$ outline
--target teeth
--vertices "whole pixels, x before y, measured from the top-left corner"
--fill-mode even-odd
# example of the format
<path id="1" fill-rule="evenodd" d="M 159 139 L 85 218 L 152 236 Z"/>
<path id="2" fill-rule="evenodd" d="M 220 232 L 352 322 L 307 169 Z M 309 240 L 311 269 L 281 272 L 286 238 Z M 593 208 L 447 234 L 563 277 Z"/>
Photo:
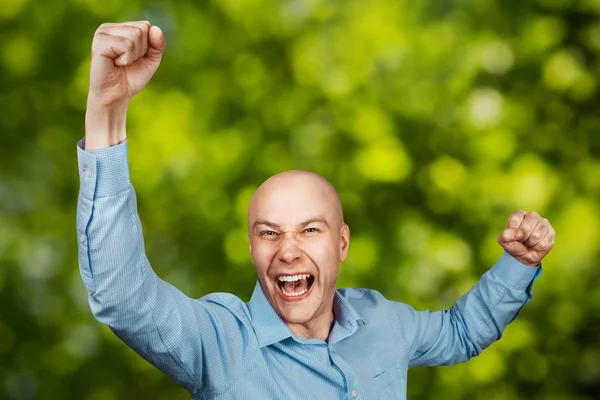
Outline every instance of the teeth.
<path id="1" fill-rule="evenodd" d="M 281 282 L 294 282 L 298 281 L 302 279 L 307 279 L 312 275 L 308 274 L 297 274 L 299 275 L 287 276 L 279 276 L 278 279 Z M 280 284 L 280 287 L 283 293 L 286 297 L 295 297 L 300 296 L 308 292 L 308 288 L 300 290 L 301 291 L 295 292 L 287 292 Z"/>
<path id="2" fill-rule="evenodd" d="M 294 297 L 299 296 L 307 292 L 309 290 L 305 289 L 304 289 L 298 292 L 294 292 L 292 293 L 288 292 L 283 289 L 282 290 L 283 294 L 286 296 L 290 297 Z"/>
<path id="3" fill-rule="evenodd" d="M 297 281 L 301 279 L 306 279 L 311 275 L 307 274 L 300 274 L 302 275 L 286 276 L 282 276 L 278 277 L 278 280 L 284 282 L 292 282 Z"/>

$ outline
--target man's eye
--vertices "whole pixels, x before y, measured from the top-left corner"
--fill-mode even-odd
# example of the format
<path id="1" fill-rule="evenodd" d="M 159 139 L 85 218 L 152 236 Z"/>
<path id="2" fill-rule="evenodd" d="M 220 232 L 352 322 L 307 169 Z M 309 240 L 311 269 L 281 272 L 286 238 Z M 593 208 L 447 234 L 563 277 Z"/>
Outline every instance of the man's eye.
<path id="1" fill-rule="evenodd" d="M 317 228 L 312 227 L 310 228 L 306 228 L 305 231 L 307 233 L 314 233 L 319 232 L 319 229 Z"/>
<path id="2" fill-rule="evenodd" d="M 276 234 L 276 232 L 272 231 L 265 231 L 261 232 L 261 235 L 264 236 L 275 236 Z"/>

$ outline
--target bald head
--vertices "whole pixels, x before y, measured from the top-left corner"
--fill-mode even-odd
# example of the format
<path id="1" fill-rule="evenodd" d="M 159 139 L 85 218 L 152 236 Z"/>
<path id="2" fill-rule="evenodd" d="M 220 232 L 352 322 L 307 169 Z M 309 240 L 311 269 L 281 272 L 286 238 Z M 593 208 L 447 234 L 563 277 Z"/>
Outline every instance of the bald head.
<path id="1" fill-rule="evenodd" d="M 343 212 L 341 202 L 336 190 L 331 183 L 321 176 L 311 172 L 299 170 L 290 170 L 275 175 L 266 180 L 256 191 L 251 200 L 248 211 L 248 229 L 251 230 L 255 220 L 267 220 L 298 219 L 297 223 L 304 222 L 303 218 L 309 219 L 314 218 L 325 218 L 329 224 L 333 223 L 337 228 L 343 225 Z"/>

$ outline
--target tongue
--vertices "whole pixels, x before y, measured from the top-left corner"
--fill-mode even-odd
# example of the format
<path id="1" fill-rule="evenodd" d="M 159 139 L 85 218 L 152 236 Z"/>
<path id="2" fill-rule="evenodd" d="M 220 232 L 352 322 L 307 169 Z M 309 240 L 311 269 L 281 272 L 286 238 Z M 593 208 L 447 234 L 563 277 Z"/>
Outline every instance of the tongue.
<path id="1" fill-rule="evenodd" d="M 288 292 L 297 292 L 307 288 L 308 283 L 306 279 L 300 279 L 300 280 L 293 282 L 285 282 L 284 287 L 287 293 Z"/>

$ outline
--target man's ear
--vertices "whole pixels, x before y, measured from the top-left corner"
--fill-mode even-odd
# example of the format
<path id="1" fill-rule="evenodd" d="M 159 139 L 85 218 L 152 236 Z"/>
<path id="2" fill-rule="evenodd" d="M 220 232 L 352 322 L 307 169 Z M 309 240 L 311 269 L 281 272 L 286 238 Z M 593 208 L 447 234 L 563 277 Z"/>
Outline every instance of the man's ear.
<path id="1" fill-rule="evenodd" d="M 348 225 L 347 224 L 343 224 L 343 225 L 340 232 L 340 250 L 339 254 L 340 262 L 342 262 L 346 259 L 348 252 L 350 240 L 350 230 Z"/>
<path id="2" fill-rule="evenodd" d="M 252 251 L 252 246 L 250 233 L 248 233 L 248 242 L 251 258 L 252 264 L 255 265 L 254 260 L 253 254 Z"/>

